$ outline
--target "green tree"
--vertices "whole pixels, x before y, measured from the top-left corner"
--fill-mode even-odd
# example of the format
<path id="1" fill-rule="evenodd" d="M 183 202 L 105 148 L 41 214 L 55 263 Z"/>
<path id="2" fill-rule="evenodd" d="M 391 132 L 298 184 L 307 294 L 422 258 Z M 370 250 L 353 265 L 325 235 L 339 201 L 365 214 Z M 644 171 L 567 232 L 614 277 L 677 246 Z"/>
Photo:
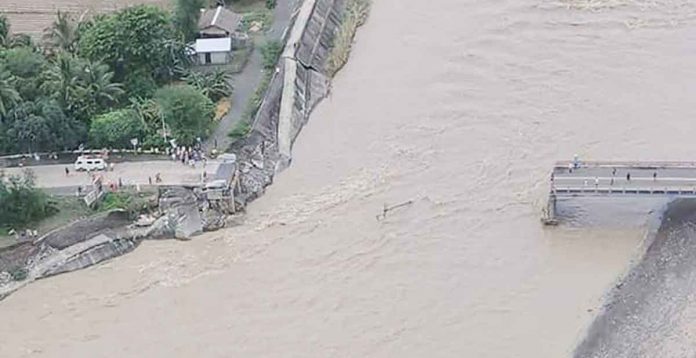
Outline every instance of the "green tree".
<path id="1" fill-rule="evenodd" d="M 19 77 L 27 77 L 36 76 L 41 73 L 42 70 L 45 63 L 45 58 L 39 53 L 35 52 L 32 48 L 24 47 L 19 47 L 10 49 L 3 52 L 4 62 L 6 69 L 9 70 L 12 75 Z"/>
<path id="2" fill-rule="evenodd" d="M 192 41 L 195 37 L 198 31 L 198 21 L 200 17 L 201 9 L 205 7 L 205 0 L 174 0 L 174 11 L 173 15 L 174 23 L 179 32 L 181 33 L 186 41 Z"/>
<path id="3" fill-rule="evenodd" d="M 106 65 L 77 58 L 67 54 L 62 54 L 57 57 L 49 68 L 44 74 L 42 88 L 46 94 L 57 100 L 69 114 L 85 122 L 94 116 L 102 113 L 116 105 L 119 99 L 124 93 L 122 85 L 113 81 L 114 75 Z"/>
<path id="4" fill-rule="evenodd" d="M 194 87 L 187 85 L 170 85 L 162 88 L 157 91 L 155 95 L 155 99 L 159 106 L 163 120 L 170 129 L 173 137 L 177 139 L 178 143 L 184 145 L 193 145 L 198 137 L 203 138 L 207 136 L 210 129 L 214 112 L 214 106 L 211 100 Z"/>
<path id="5" fill-rule="evenodd" d="M 216 102 L 222 98 L 230 96 L 232 92 L 231 77 L 228 73 L 222 70 L 216 70 L 212 72 L 206 73 L 190 71 L 183 77 L 186 83 L 196 88 L 213 101 Z"/>
<path id="6" fill-rule="evenodd" d="M 119 98 L 124 92 L 121 84 L 113 82 L 114 73 L 109 70 L 108 66 L 97 62 L 84 62 L 78 71 L 78 75 L 80 86 L 80 90 L 83 97 L 90 99 L 97 112 L 101 109 L 104 109 L 118 102 Z"/>
<path id="7" fill-rule="evenodd" d="M 6 178 L 0 175 L 0 227 L 20 229 L 31 223 L 52 215 L 57 211 L 55 207 L 49 200 L 48 196 L 40 190 L 35 188 L 33 172 L 25 171 L 23 176 L 13 176 Z"/>
<path id="8" fill-rule="evenodd" d="M 5 143 L 0 150 L 7 152 L 27 152 L 72 149 L 76 148 L 85 135 L 85 126 L 80 122 L 70 117 L 66 116 L 59 104 L 54 100 L 43 97 L 33 101 L 24 101 L 13 107 L 6 117 L 6 135 L 13 140 Z"/>
<path id="9" fill-rule="evenodd" d="M 78 50 L 81 55 L 93 61 L 101 61 L 107 64 L 114 71 L 117 81 L 127 82 L 129 74 L 146 72 L 161 77 L 174 72 L 177 60 L 185 57 L 184 46 L 177 42 L 176 35 L 170 17 L 165 11 L 153 6 L 140 5 L 127 8 L 110 15 L 96 18 L 91 26 L 86 26 L 80 32 L 78 43 Z"/>
<path id="10" fill-rule="evenodd" d="M 52 24 L 52 25 L 45 29 L 42 37 L 46 46 L 51 49 L 60 49 L 71 53 L 75 51 L 78 38 L 78 24 L 70 18 L 68 13 L 57 11 L 56 18 Z"/>
<path id="11" fill-rule="evenodd" d="M 73 104 L 76 100 L 79 84 L 79 80 L 77 73 L 79 66 L 78 62 L 73 56 L 65 54 L 61 54 L 53 61 L 49 67 L 43 74 L 43 79 L 41 87 L 48 96 L 57 100 L 65 110 L 72 111 Z"/>
<path id="12" fill-rule="evenodd" d="M 101 147 L 122 148 L 126 148 L 130 147 L 130 140 L 137 137 L 141 142 L 145 129 L 136 112 L 130 109 L 121 109 L 98 116 L 92 122 L 89 133 L 91 144 Z"/>
<path id="13" fill-rule="evenodd" d="M 0 117 L 4 117 L 8 114 L 9 109 L 21 100 L 21 98 L 18 92 L 14 86 L 15 78 L 9 72 L 5 71 L 0 71 Z"/>

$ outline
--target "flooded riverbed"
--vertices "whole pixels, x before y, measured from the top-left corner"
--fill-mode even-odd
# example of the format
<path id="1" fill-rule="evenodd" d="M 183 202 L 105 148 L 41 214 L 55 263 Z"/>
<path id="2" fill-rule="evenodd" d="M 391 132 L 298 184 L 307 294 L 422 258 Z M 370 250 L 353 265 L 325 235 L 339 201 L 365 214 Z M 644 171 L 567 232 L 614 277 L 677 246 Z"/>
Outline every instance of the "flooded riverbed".
<path id="1" fill-rule="evenodd" d="M 134 253 L 93 268 L 34 283 L 0 303 L 1 331 L 0 357 L 129 356 L 155 357 L 306 356 L 569 357 L 595 316 L 604 296 L 642 251 L 651 208 L 585 206 L 573 212 L 572 225 L 548 229 L 538 223 L 552 162 L 573 157 L 607 160 L 693 160 L 696 77 L 696 8 L 688 1 L 550 1 L 376 0 L 368 24 L 359 31 L 353 57 L 333 83 L 333 95 L 321 104 L 296 142 L 292 167 L 277 177 L 266 195 L 251 206 L 244 226 L 206 235 L 189 242 L 148 242 Z M 379 219 L 384 206 L 413 201 Z M 592 218 L 620 217 L 619 223 Z"/>

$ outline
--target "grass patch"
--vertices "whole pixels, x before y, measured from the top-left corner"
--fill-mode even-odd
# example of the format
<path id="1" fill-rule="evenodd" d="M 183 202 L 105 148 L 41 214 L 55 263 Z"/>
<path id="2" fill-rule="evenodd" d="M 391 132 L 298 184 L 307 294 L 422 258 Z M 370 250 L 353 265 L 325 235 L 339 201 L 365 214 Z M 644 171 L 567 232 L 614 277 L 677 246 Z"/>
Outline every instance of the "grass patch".
<path id="1" fill-rule="evenodd" d="M 57 229 L 75 221 L 106 211 L 117 209 L 124 209 L 132 214 L 136 214 L 151 207 L 153 203 L 152 198 L 156 196 L 156 190 L 136 192 L 130 190 L 116 193 L 108 193 L 104 199 L 96 210 L 89 208 L 82 199 L 72 196 L 51 196 L 50 199 L 55 205 L 57 212 L 53 215 L 49 217 L 32 224 L 28 225 L 27 229 L 36 230 L 39 236 L 44 235 L 53 230 Z M 9 228 L 0 227 L 0 249 L 17 243 L 16 237 L 9 234 Z"/>
<path id="2" fill-rule="evenodd" d="M 334 40 L 327 62 L 327 69 L 329 74 L 333 76 L 347 63 L 357 29 L 365 23 L 369 14 L 370 6 L 370 0 L 348 0 L 346 7 L 343 21 Z"/>
<path id="3" fill-rule="evenodd" d="M 251 127 L 250 123 L 246 120 L 241 120 L 241 121 L 237 123 L 237 124 L 229 134 L 229 136 L 233 141 L 234 142 L 246 136 L 249 132 L 251 128 Z"/>
<path id="4" fill-rule="evenodd" d="M 264 69 L 269 70 L 274 69 L 283 50 L 283 46 L 281 42 L 276 40 L 271 40 L 266 42 L 262 45 L 260 49 L 263 61 L 263 65 Z"/>
<path id="5" fill-rule="evenodd" d="M 272 11 L 268 9 L 262 3 L 262 8 L 248 12 L 243 14 L 243 18 L 241 23 L 242 31 L 249 32 L 249 31 L 254 23 L 259 23 L 261 26 L 261 31 L 265 31 L 271 26 L 273 19 L 273 15 Z"/>
<path id="6" fill-rule="evenodd" d="M 71 196 L 69 197 L 50 197 L 50 199 L 55 205 L 57 212 L 53 215 L 30 225 L 29 228 L 38 232 L 39 236 L 77 220 L 94 214 L 94 211 L 87 207 L 82 200 Z M 0 248 L 9 246 L 17 242 L 14 236 L 9 236 L 9 228 L 4 227 L 0 229 Z"/>
<path id="7" fill-rule="evenodd" d="M 140 192 L 130 191 L 122 191 L 120 192 L 111 192 L 107 194 L 99 205 L 97 210 L 101 212 L 119 209 L 127 211 L 129 213 L 134 217 L 142 212 L 147 211 L 151 206 L 151 200 L 153 196 L 151 192 L 144 191 Z"/>

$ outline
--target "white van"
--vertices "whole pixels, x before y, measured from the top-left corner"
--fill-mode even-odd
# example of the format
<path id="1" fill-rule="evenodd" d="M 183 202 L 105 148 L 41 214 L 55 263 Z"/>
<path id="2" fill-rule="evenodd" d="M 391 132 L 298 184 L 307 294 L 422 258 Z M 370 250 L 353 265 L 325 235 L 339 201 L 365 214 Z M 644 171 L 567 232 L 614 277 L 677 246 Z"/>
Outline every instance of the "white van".
<path id="1" fill-rule="evenodd" d="M 77 158 L 77 159 L 74 165 L 75 171 L 85 171 L 104 170 L 108 167 L 104 159 L 96 157 L 81 156 Z"/>

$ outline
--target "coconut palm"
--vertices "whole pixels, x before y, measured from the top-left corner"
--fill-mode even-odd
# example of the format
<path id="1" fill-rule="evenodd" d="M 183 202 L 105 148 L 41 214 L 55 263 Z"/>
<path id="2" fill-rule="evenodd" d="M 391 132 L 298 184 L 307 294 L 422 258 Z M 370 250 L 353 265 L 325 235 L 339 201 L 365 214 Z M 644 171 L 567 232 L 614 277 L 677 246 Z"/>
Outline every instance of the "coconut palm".
<path id="1" fill-rule="evenodd" d="M 40 88 L 56 100 L 67 110 L 71 110 L 70 106 L 79 88 L 79 79 L 76 75 L 76 61 L 71 55 L 60 55 L 54 59 L 52 64 L 43 75 L 43 82 Z"/>
<path id="2" fill-rule="evenodd" d="M 67 13 L 58 11 L 55 19 L 51 26 L 50 26 L 44 30 L 43 38 L 48 47 L 56 49 L 61 49 L 71 53 L 75 51 L 75 46 L 78 38 L 77 23 L 72 20 Z"/>
<path id="3" fill-rule="evenodd" d="M 18 92 L 14 86 L 14 77 L 8 72 L 3 70 L 0 74 L 0 116 L 5 117 L 12 106 L 22 100 Z"/>
<path id="4" fill-rule="evenodd" d="M 122 84 L 113 82 L 114 73 L 110 71 L 107 65 L 95 62 L 87 62 L 82 66 L 82 70 L 80 71 L 81 87 L 98 105 L 105 107 L 113 104 L 117 102 L 119 98 L 124 92 Z"/>

